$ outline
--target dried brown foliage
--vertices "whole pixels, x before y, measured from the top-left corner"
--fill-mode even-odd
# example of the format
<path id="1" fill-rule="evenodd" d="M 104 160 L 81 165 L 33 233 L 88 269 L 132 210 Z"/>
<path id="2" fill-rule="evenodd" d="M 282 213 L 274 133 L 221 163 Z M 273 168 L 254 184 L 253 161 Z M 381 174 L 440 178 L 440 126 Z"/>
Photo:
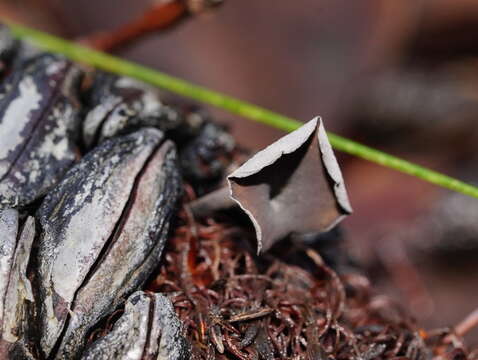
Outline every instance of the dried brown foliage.
<path id="1" fill-rule="evenodd" d="M 468 351 L 461 340 L 447 329 L 425 332 L 396 304 L 386 297 L 374 293 L 367 278 L 357 273 L 338 274 L 323 262 L 319 254 L 310 249 L 305 249 L 303 258 L 314 261 L 315 269 L 311 271 L 288 263 L 270 254 L 255 258 L 253 244 L 254 235 L 230 219 L 214 220 L 210 218 L 199 224 L 186 210 L 182 210 L 179 223 L 166 251 L 158 273 L 148 286 L 148 290 L 166 293 L 172 301 L 178 315 L 185 325 L 185 332 L 193 347 L 194 359 L 433 359 L 477 359 L 477 353 Z"/>

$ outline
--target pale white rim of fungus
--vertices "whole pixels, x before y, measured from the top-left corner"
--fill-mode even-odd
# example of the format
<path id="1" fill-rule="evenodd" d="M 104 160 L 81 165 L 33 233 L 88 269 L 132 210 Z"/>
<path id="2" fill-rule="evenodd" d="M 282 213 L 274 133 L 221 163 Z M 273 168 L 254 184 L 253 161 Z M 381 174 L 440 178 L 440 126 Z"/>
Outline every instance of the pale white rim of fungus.
<path id="1" fill-rule="evenodd" d="M 317 116 L 299 128 L 279 139 L 262 150 L 258 152 L 251 158 L 227 177 L 230 198 L 247 214 L 254 226 L 258 243 L 258 254 L 262 248 L 262 230 L 259 224 L 253 215 L 248 209 L 244 207 L 240 200 L 234 197 L 231 181 L 235 178 L 244 178 L 258 173 L 264 168 L 273 164 L 284 155 L 292 153 L 302 146 L 310 137 L 316 131 L 317 132 L 320 154 L 328 175 L 333 182 L 333 190 L 338 204 L 346 214 L 352 213 L 352 210 L 340 168 L 328 138 L 321 117 Z M 326 231 L 330 230 L 346 216 L 344 214 L 331 224 Z"/>

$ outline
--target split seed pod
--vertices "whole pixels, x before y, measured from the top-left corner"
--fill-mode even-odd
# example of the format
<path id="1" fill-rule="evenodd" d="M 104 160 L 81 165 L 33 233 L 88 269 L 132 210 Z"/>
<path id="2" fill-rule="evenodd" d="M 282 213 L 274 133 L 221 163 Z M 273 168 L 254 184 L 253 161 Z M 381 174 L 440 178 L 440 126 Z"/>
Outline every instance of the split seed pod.
<path id="1" fill-rule="evenodd" d="M 0 359 L 17 358 L 27 358 L 32 357 L 24 345 L 25 326 L 27 319 L 27 302 L 34 303 L 33 295 L 30 282 L 26 274 L 27 266 L 29 261 L 31 249 L 35 234 L 35 222 L 31 216 L 26 219 L 25 224 L 21 228 L 18 211 L 11 209 L 0 210 L 0 233 L 2 237 L 0 244 Z"/>
<path id="2" fill-rule="evenodd" d="M 223 127 L 210 121 L 208 115 L 202 111 L 185 107 L 174 108 L 160 101 L 158 91 L 148 85 L 132 79 L 98 71 L 94 76 L 94 80 L 87 98 L 88 111 L 83 126 L 83 137 L 85 145 L 90 148 L 109 138 L 134 131 L 142 127 L 153 127 L 165 132 L 168 138 L 173 139 L 180 149 L 180 161 L 183 177 L 190 183 L 194 185 L 199 184 L 203 187 L 221 178 L 235 145 L 234 139 Z"/>
<path id="3" fill-rule="evenodd" d="M 175 110 L 160 102 L 158 94 L 156 90 L 145 84 L 130 78 L 122 77 L 98 71 L 94 76 L 94 81 L 88 96 L 87 104 L 89 108 L 83 126 L 83 136 L 85 145 L 89 148 L 111 137 L 133 131 L 140 127 L 154 127 L 164 131 L 174 128 L 180 121 L 178 114 Z"/>
<path id="4" fill-rule="evenodd" d="M 138 291 L 132 294 L 126 303 L 124 313 L 109 333 L 92 344 L 84 353 L 82 360 L 190 360 L 190 351 L 188 342 L 182 335 L 182 326 L 169 299 L 160 294 L 155 294 Z"/>
<path id="5" fill-rule="evenodd" d="M 224 173 L 235 146 L 235 142 L 232 136 L 221 126 L 212 122 L 206 122 L 200 129 L 196 137 L 189 142 L 181 149 L 180 156 L 180 162 L 184 178 L 191 184 L 201 185 L 201 190 L 219 180 L 224 178 Z"/>
<path id="6" fill-rule="evenodd" d="M 108 140 L 90 152 L 74 167 L 68 172 L 56 188 L 45 199 L 38 213 L 42 230 L 38 239 L 37 270 L 39 307 L 40 346 L 45 355 L 63 359 L 71 359 L 78 355 L 84 344 L 85 336 L 98 320 L 107 315 L 132 292 L 141 286 L 157 265 L 166 240 L 171 217 L 174 213 L 181 187 L 174 144 L 169 141 L 164 142 L 162 133 L 154 129 L 146 128 L 128 135 Z"/>
<path id="7" fill-rule="evenodd" d="M 258 153 L 228 176 L 231 197 L 246 213 L 254 225 L 258 242 L 258 251 L 269 249 L 276 241 L 294 232 L 321 232 L 329 230 L 345 216 L 352 212 L 342 175 L 320 118 L 315 118 L 298 129 L 285 136 Z"/>
<path id="8" fill-rule="evenodd" d="M 80 72 L 76 66 L 64 59 L 53 55 L 41 54 L 25 60 L 5 79 L 0 88 L 0 208 L 23 206 L 35 200 L 46 193 L 61 177 L 76 159 L 77 148 L 75 142 L 74 134 L 78 132 L 79 116 L 79 105 L 77 101 L 77 90 L 80 77 Z"/>

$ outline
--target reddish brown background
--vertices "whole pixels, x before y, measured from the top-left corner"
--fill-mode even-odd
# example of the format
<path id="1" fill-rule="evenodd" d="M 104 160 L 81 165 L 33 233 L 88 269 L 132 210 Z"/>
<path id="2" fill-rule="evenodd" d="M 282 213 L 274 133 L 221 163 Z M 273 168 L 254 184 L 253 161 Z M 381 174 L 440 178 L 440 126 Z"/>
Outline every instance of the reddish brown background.
<path id="1" fill-rule="evenodd" d="M 152 35 L 122 51 L 118 55 L 293 117 L 306 121 L 317 115 L 323 116 L 328 130 L 351 136 L 346 117 L 342 116 L 352 93 L 367 90 L 366 75 L 394 65 L 407 43 L 409 34 L 414 31 L 437 31 L 435 36 L 440 37 L 440 26 L 455 18 L 466 17 L 478 12 L 478 3 L 473 0 L 365 0 L 361 1 L 339 0 L 229 0 L 219 10 L 185 23 L 166 33 Z M 434 187 L 413 178 L 370 164 L 341 156 L 351 199 L 355 212 L 344 224 L 353 249 L 365 261 L 379 242 L 387 241 L 387 237 L 376 233 L 392 233 L 401 227 L 408 226 L 442 193 Z M 141 12 L 150 2 L 145 0 L 126 1 L 112 0 L 93 1 L 89 0 L 42 1 L 38 0 L 2 0 L 0 4 L 0 14 L 72 38 L 80 37 L 95 31 L 111 29 L 127 21 L 133 15 Z M 438 271 L 436 265 L 416 264 L 435 302 L 434 312 L 420 320 L 427 326 L 445 326 L 454 324 L 478 305 L 477 262 L 455 269 Z M 250 148 L 260 148 L 280 136 L 281 132 L 210 108 L 219 119 L 230 123 L 240 143 Z M 400 154 L 415 161 L 446 171 L 451 171 L 446 159 L 425 153 Z M 403 300 L 393 287 L 383 286 L 385 290 Z M 477 331 L 469 337 L 478 338 Z"/>

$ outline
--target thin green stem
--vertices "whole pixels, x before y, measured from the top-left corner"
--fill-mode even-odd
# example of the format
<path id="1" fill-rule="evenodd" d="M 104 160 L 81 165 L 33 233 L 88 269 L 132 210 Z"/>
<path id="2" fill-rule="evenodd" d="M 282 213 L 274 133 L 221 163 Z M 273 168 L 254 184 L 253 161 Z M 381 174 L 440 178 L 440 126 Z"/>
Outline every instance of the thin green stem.
<path id="1" fill-rule="evenodd" d="M 299 127 L 302 123 L 296 120 L 268 110 L 205 88 L 140 65 L 100 52 L 84 47 L 72 42 L 32 29 L 8 22 L 13 34 L 18 37 L 29 41 L 40 48 L 49 51 L 62 54 L 71 59 L 83 63 L 111 72 L 135 78 L 186 97 L 221 108 L 230 112 L 268 125 L 286 131 L 291 131 Z M 478 188 L 469 184 L 391 155 L 328 132 L 329 139 L 333 147 L 338 150 L 402 172 L 422 179 L 429 182 L 473 197 L 478 198 Z"/>

